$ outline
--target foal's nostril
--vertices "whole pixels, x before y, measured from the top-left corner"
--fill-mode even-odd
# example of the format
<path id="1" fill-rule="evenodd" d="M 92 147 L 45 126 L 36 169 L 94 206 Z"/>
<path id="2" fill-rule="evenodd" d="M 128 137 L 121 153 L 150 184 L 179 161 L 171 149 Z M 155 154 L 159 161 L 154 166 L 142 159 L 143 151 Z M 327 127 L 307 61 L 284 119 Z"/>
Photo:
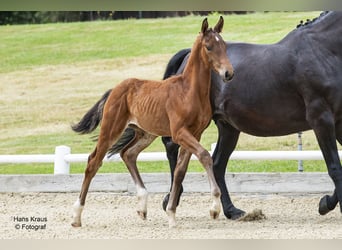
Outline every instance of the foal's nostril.
<path id="1" fill-rule="evenodd" d="M 225 74 L 225 78 L 228 79 L 230 78 L 230 75 L 228 71 L 226 71 Z"/>
<path id="2" fill-rule="evenodd" d="M 227 70 L 225 73 L 225 79 L 229 81 L 230 80 L 233 78 L 234 74 L 234 72 L 233 72 L 230 74 Z"/>

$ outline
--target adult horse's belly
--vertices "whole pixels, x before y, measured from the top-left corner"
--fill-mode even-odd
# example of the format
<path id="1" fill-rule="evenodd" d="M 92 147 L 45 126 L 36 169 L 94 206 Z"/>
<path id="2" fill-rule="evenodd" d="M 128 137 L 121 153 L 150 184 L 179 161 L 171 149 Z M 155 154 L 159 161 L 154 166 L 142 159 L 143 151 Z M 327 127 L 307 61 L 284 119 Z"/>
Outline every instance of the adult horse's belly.
<path id="1" fill-rule="evenodd" d="M 306 120 L 306 115 L 305 106 L 302 100 L 296 96 L 286 95 L 287 94 L 267 96 L 265 93 L 258 95 L 257 90 L 253 96 L 246 99 L 246 95 L 240 95 L 237 93 L 231 93 L 229 100 L 224 101 L 219 109 L 224 110 L 225 120 L 229 122 L 234 127 L 240 131 L 257 136 L 276 136 L 285 135 L 302 131 L 309 130 L 310 128 Z"/>

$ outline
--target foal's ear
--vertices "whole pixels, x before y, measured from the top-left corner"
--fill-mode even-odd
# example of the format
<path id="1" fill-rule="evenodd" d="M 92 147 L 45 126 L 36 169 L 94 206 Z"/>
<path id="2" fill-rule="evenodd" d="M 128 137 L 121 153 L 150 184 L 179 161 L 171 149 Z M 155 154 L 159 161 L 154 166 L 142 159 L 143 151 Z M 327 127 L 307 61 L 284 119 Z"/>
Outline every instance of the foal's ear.
<path id="1" fill-rule="evenodd" d="M 218 33 L 221 33 L 224 23 L 224 20 L 222 16 L 220 16 L 219 20 L 215 27 L 214 26 L 214 31 Z"/>
<path id="2" fill-rule="evenodd" d="M 202 26 L 201 31 L 203 34 L 207 31 L 208 27 L 208 23 L 207 18 L 205 18 L 202 23 Z"/>

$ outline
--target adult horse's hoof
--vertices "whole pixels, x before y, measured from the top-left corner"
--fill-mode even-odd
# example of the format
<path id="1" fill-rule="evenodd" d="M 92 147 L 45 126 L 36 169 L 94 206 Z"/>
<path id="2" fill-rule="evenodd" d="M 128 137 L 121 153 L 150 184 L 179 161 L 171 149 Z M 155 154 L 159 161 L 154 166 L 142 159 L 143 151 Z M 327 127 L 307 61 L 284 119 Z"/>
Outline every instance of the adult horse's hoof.
<path id="1" fill-rule="evenodd" d="M 331 210 L 328 206 L 328 197 L 330 196 L 326 195 L 323 197 L 322 197 L 319 203 L 319 208 L 318 210 L 320 215 L 324 215 L 331 211 L 332 209 Z"/>
<path id="2" fill-rule="evenodd" d="M 163 210 L 166 211 L 166 207 L 167 207 L 170 195 L 170 193 L 168 193 L 164 198 L 162 204 Z M 183 188 L 181 185 L 181 188 L 179 196 L 177 200 L 177 207 L 179 204 L 181 195 L 183 192 Z"/>
<path id="3" fill-rule="evenodd" d="M 164 198 L 162 204 L 163 210 L 166 211 L 166 209 L 169 199 L 170 193 L 168 193 Z"/>
<path id="4" fill-rule="evenodd" d="M 237 220 L 246 215 L 246 212 L 237 208 L 234 207 L 234 208 L 229 211 L 224 213 L 227 218 L 233 220 Z"/>

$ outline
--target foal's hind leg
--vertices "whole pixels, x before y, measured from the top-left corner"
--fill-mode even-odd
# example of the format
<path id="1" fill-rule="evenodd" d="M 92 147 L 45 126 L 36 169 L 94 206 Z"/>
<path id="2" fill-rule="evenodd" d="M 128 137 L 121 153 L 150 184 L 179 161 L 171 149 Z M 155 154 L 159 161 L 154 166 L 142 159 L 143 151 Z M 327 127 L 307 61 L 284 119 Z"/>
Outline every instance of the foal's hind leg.
<path id="1" fill-rule="evenodd" d="M 119 104 L 120 107 L 116 110 L 117 109 L 109 109 L 110 111 L 105 112 L 103 116 L 101 128 L 99 138 L 95 149 L 88 158 L 88 162 L 80 194 L 77 200 L 74 205 L 74 210 L 72 226 L 75 227 L 81 227 L 81 215 L 84 207 L 87 194 L 92 178 L 93 178 L 102 164 L 102 161 L 108 150 L 111 145 L 117 140 L 124 130 L 126 126 L 127 122 L 127 113 L 125 109 L 124 105 Z"/>
<path id="2" fill-rule="evenodd" d="M 137 190 L 138 204 L 137 213 L 142 219 L 146 219 L 147 211 L 147 203 L 148 193 L 145 187 L 138 170 L 136 163 L 137 158 L 139 153 L 151 144 L 155 140 L 156 136 L 150 134 L 144 131 L 139 128 L 135 128 L 135 138 L 120 152 L 121 156 L 127 167 L 132 177 L 135 184 Z"/>
<path id="3" fill-rule="evenodd" d="M 102 161 L 108 149 L 111 144 L 107 142 L 103 142 L 99 140 L 99 141 L 95 149 L 90 155 L 88 158 L 88 162 L 81 190 L 79 197 L 74 204 L 74 210 L 72 226 L 75 227 L 80 227 L 81 225 L 81 215 L 84 207 L 87 194 L 92 178 L 95 176 L 98 170 L 101 166 L 102 165 Z"/>

